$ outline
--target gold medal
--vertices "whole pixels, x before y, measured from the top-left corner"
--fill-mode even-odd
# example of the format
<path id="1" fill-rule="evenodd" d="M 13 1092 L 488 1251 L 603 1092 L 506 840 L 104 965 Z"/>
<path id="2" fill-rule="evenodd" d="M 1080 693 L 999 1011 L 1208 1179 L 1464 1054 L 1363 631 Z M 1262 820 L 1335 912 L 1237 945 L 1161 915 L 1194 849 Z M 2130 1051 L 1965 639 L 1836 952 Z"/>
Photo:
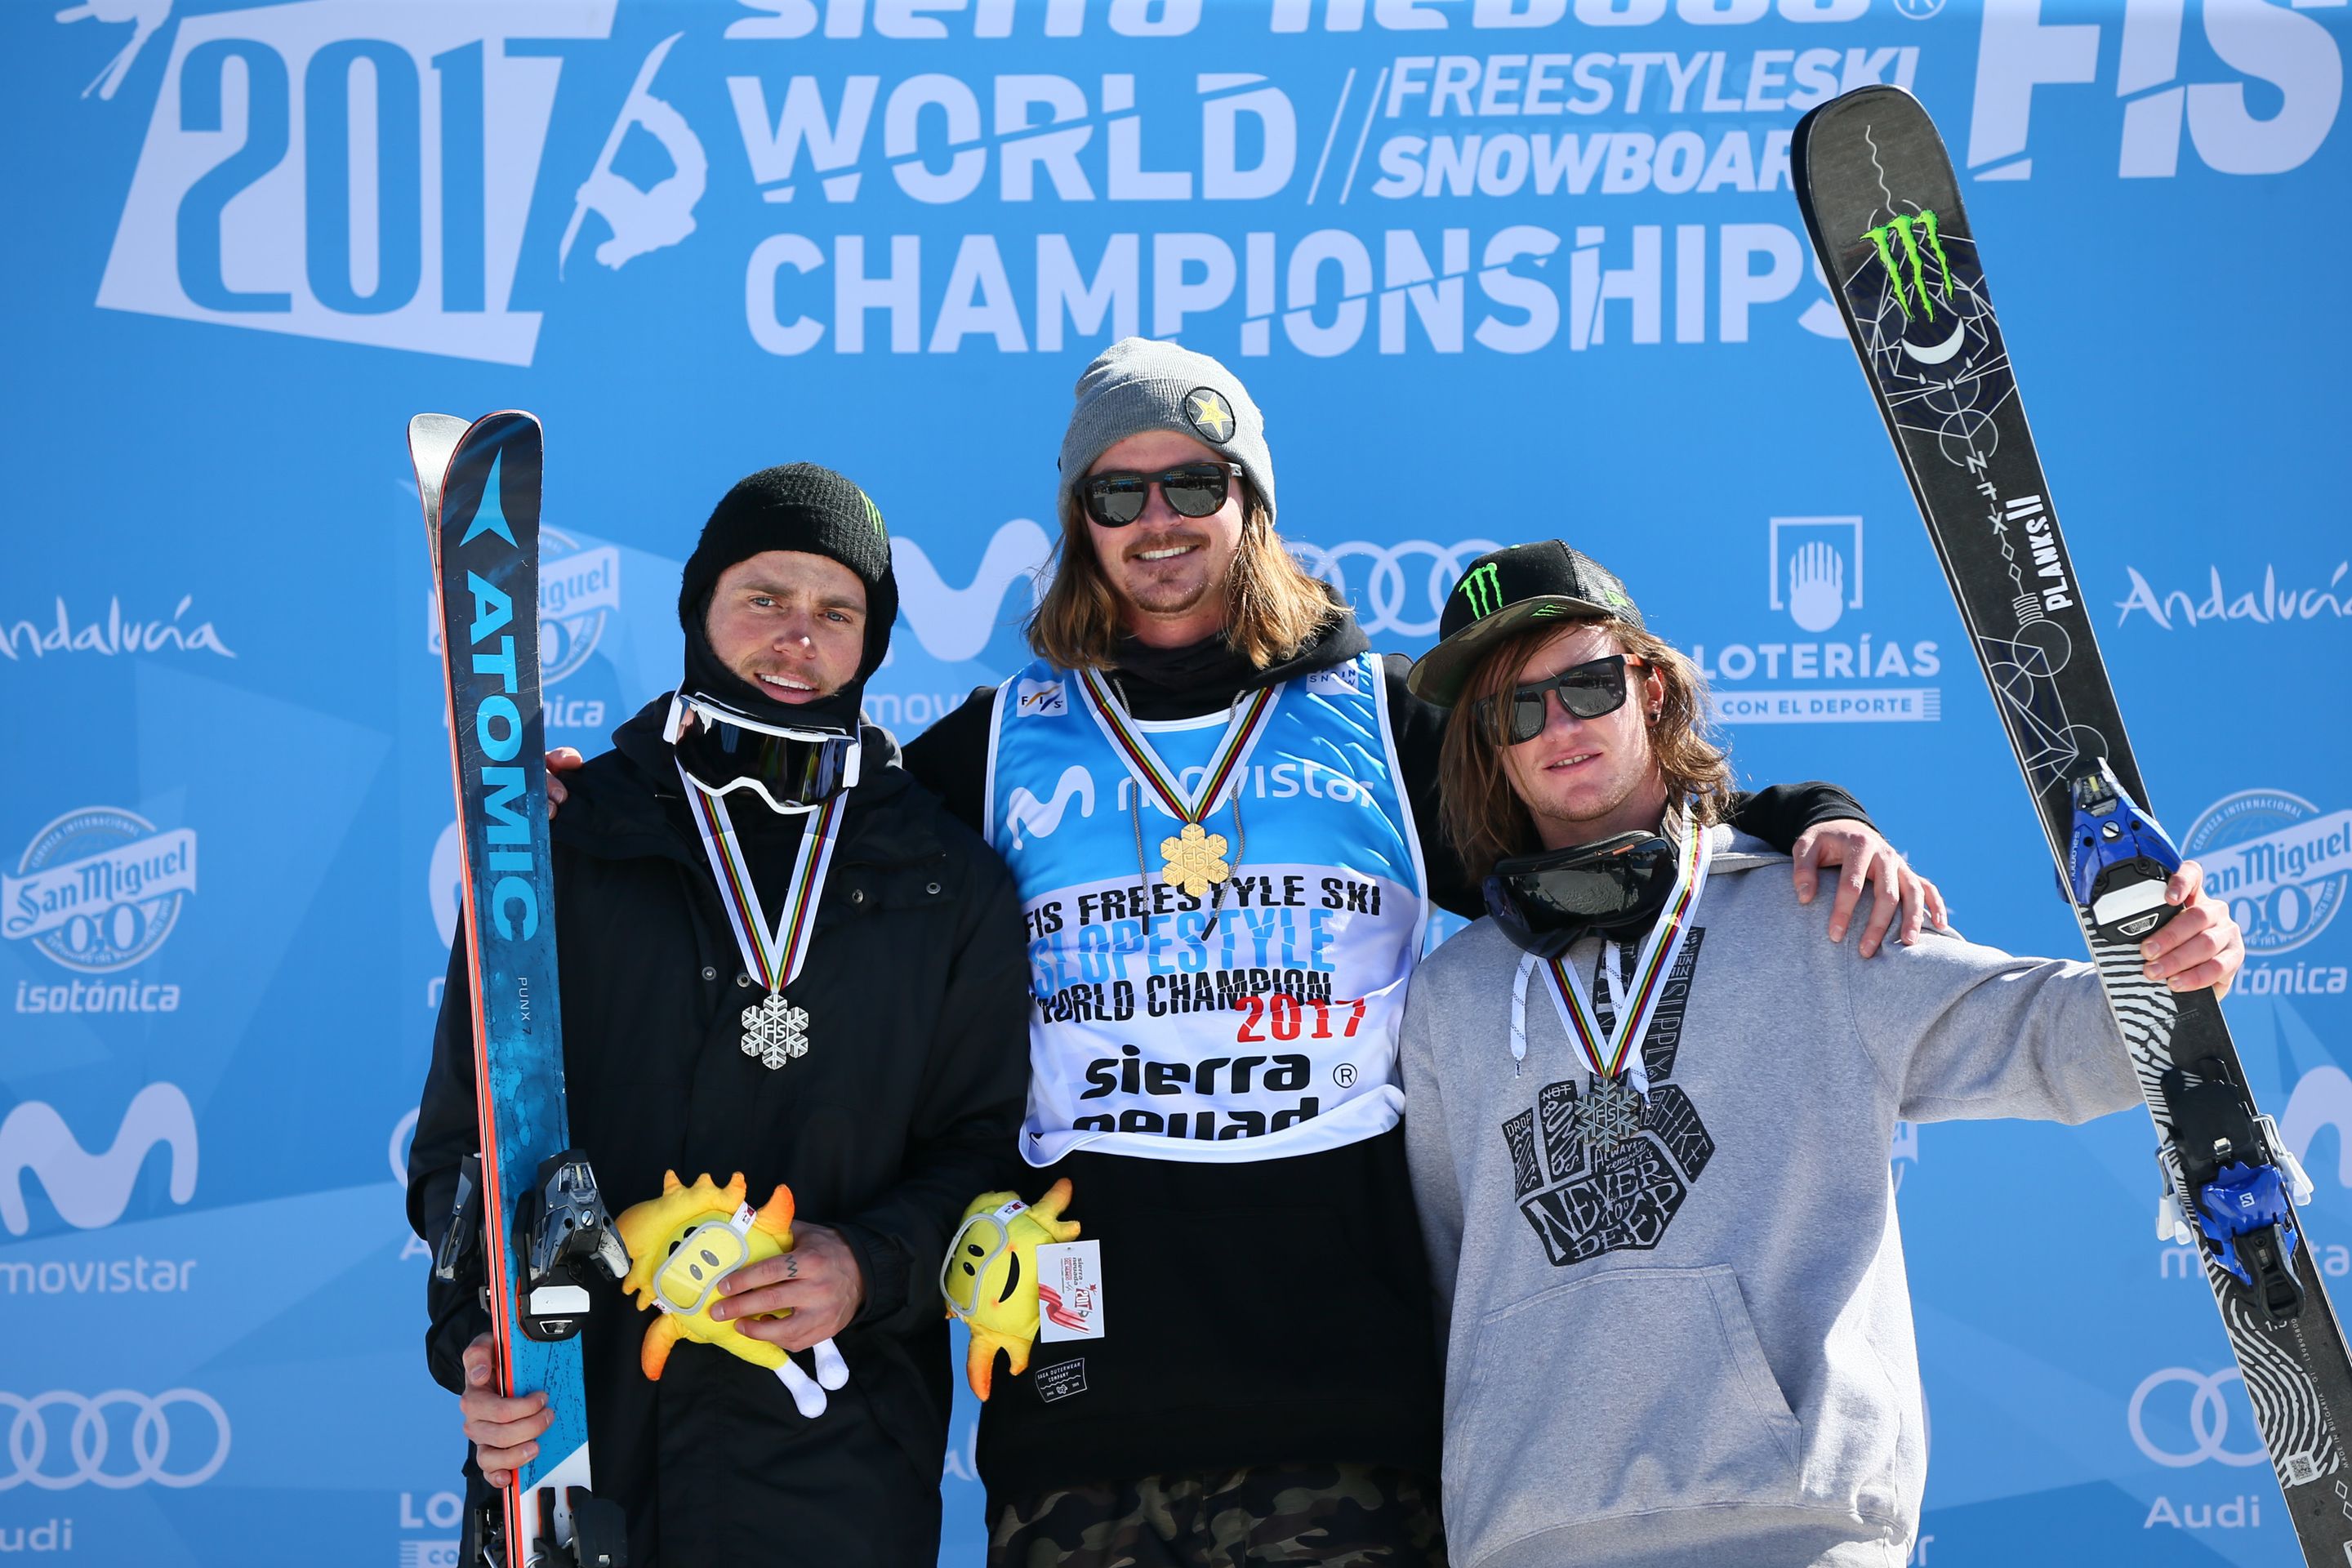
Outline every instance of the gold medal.
<path id="1" fill-rule="evenodd" d="M 1159 847 L 1164 862 L 1162 874 L 1164 881 L 1196 898 L 1205 893 L 1211 886 L 1229 880 L 1233 871 L 1224 858 L 1229 845 L 1223 835 L 1208 833 L 1199 822 L 1186 822 L 1178 835 L 1163 838 Z"/>

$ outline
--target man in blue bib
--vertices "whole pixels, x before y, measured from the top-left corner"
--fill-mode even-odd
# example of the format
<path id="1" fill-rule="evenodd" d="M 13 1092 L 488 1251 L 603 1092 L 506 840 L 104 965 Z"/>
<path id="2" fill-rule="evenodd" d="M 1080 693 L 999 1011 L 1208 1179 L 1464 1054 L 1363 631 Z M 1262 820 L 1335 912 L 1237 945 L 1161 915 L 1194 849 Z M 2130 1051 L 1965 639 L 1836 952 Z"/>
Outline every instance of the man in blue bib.
<path id="1" fill-rule="evenodd" d="M 1026 1375 L 998 1378 L 980 1431 L 979 1464 L 990 1489 L 992 1564 L 1444 1561 L 1435 1486 L 1441 1391 L 1428 1286 L 1402 1146 L 1396 1036 L 1431 902 L 1475 917 L 1480 897 L 1437 830 L 1436 780 L 1444 715 L 1405 692 L 1406 658 L 1375 656 L 1348 608 L 1297 563 L 1275 530 L 1275 478 L 1262 415 L 1237 377 L 1214 359 L 1167 343 L 1129 338 L 1086 368 L 1062 449 L 1058 570 L 1028 629 L 1037 659 L 907 746 L 905 765 L 1006 858 L 1024 909 L 1032 973 L 1031 1090 L 1019 1151 L 1037 1179 L 1072 1178 L 1071 1216 L 1099 1247 L 1097 1335 L 1039 1344 Z M 1940 904 L 1837 789 L 1812 784 L 1735 798 L 1731 818 L 1745 831 L 1796 856 L 1805 897 L 1820 863 L 1845 866 L 1830 930 L 1842 937 L 1867 877 L 1882 891 L 1858 946 L 1874 952 L 1899 907 L 1906 942 Z"/>

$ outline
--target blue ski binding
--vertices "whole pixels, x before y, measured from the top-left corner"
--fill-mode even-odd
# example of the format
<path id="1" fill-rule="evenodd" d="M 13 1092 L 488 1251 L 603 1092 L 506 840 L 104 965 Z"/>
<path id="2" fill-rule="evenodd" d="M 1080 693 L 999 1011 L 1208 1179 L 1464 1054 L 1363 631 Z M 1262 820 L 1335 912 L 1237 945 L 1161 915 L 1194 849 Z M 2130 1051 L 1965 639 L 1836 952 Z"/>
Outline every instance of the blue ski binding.
<path id="1" fill-rule="evenodd" d="M 2161 828 L 2124 789 L 2103 757 L 2092 772 L 2071 781 L 2074 813 L 2069 851 L 2069 894 L 2102 934 L 2115 940 L 2141 940 L 2163 923 L 2172 910 L 2164 900 L 2165 885 L 2182 862 L 2180 855 Z"/>

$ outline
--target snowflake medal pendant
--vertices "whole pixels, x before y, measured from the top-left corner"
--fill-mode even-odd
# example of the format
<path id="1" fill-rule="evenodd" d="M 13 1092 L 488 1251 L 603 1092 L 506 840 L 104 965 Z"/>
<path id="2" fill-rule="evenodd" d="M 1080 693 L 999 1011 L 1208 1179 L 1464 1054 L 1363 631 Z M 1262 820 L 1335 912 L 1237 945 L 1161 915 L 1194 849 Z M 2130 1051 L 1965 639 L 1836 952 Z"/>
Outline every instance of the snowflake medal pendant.
<path id="1" fill-rule="evenodd" d="M 789 1002 L 780 992 L 771 992 L 759 1005 L 744 1009 L 740 1017 L 744 1030 L 740 1047 L 745 1055 L 756 1058 L 770 1070 L 781 1069 L 788 1061 L 807 1054 L 809 1016 L 805 1009 Z"/>
<path id="2" fill-rule="evenodd" d="M 1627 1077 L 1622 1074 L 1612 1077 L 1593 1077 L 1577 1113 L 1578 1129 L 1586 1143 L 1591 1163 L 1596 1167 L 1605 1162 L 1617 1147 L 1637 1136 L 1642 1128 L 1643 1101 Z"/>
<path id="3" fill-rule="evenodd" d="M 1163 838 L 1159 847 L 1164 862 L 1162 873 L 1164 881 L 1196 898 L 1205 894 L 1211 886 L 1229 881 L 1234 872 L 1224 858 L 1229 845 L 1223 835 L 1208 833 L 1199 822 L 1186 821 L 1179 835 Z"/>

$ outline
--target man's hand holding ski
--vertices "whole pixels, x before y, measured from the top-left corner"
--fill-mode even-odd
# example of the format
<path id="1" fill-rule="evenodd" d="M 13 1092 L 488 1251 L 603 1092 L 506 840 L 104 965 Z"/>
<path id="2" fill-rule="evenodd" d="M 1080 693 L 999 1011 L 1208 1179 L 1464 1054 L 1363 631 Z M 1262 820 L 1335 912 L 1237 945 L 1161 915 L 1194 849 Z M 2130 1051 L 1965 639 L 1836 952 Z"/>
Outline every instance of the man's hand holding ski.
<path id="1" fill-rule="evenodd" d="M 466 1436 L 474 1446 L 477 1462 L 486 1482 L 496 1489 L 507 1486 L 514 1470 L 536 1457 L 539 1438 L 552 1421 L 544 1392 L 530 1391 L 510 1398 L 497 1394 L 493 1380 L 495 1351 L 492 1336 L 485 1331 L 469 1344 L 463 1356 L 467 1387 L 459 1401 Z"/>
<path id="2" fill-rule="evenodd" d="M 2185 859 L 2166 884 L 2165 901 L 2180 910 L 2140 944 L 2146 979 L 2166 983 L 2170 990 L 2179 994 L 2212 987 L 2218 995 L 2225 996 L 2245 958 L 2242 932 L 2221 904 L 2204 890 L 2204 874 L 2199 862 Z"/>

